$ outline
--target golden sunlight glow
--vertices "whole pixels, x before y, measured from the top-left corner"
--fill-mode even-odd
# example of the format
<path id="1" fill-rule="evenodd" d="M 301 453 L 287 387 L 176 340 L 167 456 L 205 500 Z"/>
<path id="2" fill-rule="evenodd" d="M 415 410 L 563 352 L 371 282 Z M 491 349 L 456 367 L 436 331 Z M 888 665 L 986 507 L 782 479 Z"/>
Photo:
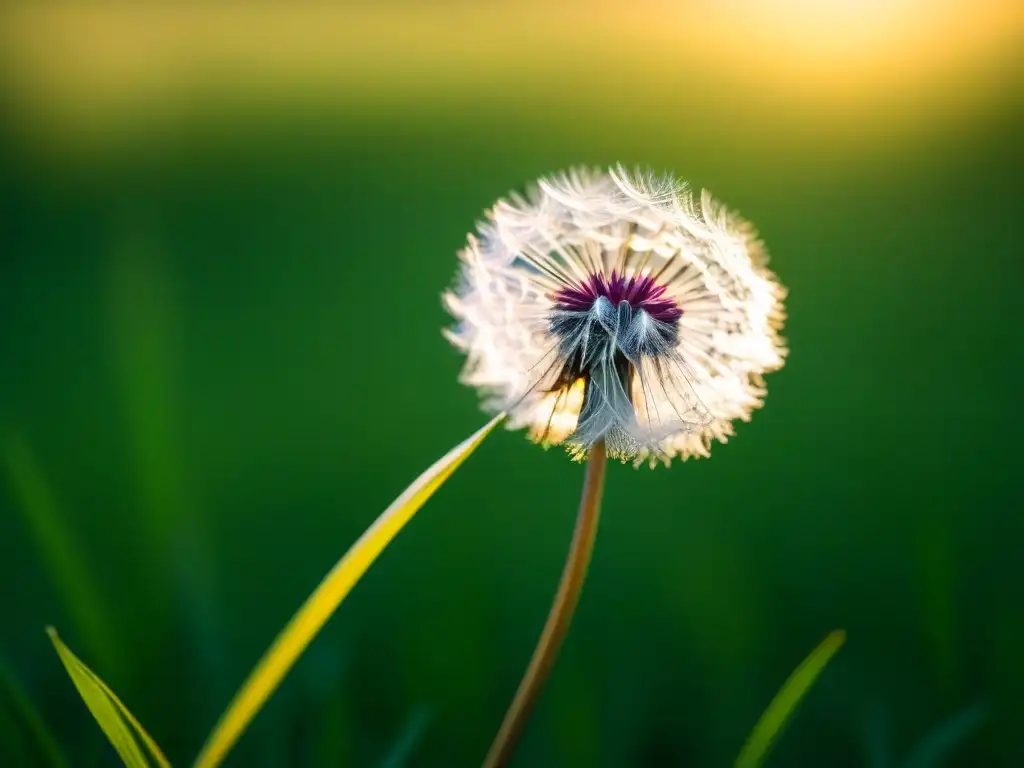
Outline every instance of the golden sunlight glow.
<path id="1" fill-rule="evenodd" d="M 0 10 L 0 50 L 4 50 L 7 78 L 23 111 L 44 117 L 37 124 L 53 129 L 136 123 L 139 128 L 180 117 L 190 99 L 214 93 L 213 103 L 292 104 L 310 99 L 358 108 L 345 113 L 365 120 L 383 112 L 407 114 L 410 108 L 478 113 L 481 109 L 522 112 L 524 104 L 566 103 L 607 111 L 609 94 L 616 94 L 617 112 L 656 109 L 662 120 L 692 119 L 695 108 L 728 110 L 730 118 L 774 122 L 796 113 L 838 120 L 852 106 L 886 109 L 886 116 L 941 109 L 960 113 L 981 102 L 1007 96 L 1006 80 L 1023 39 L 1024 4 L 1011 0 L 781 0 L 769 3 L 746 0 L 637 0 L 631 3 L 521 2 L 470 3 L 450 0 L 437 3 L 205 5 L 54 3 L 17 5 Z"/>
<path id="2" fill-rule="evenodd" d="M 534 423 L 529 432 L 529 439 L 551 445 L 561 444 L 575 429 L 584 400 L 585 380 L 581 377 L 570 388 L 546 394 L 531 410 L 531 414 L 534 418 Z M 545 429 L 539 425 L 546 422 L 550 414 L 550 425 Z"/>
<path id="3" fill-rule="evenodd" d="M 1021 41 L 1023 14 L 1018 4 L 1004 0 L 890 0 L 781 0 L 769 4 L 747 0 L 726 0 L 709 8 L 710 34 L 725 45 L 730 56 L 764 58 L 766 52 L 773 51 L 771 69 L 775 75 L 785 71 L 805 82 L 818 82 L 833 78 L 845 83 L 862 83 L 885 89 L 897 84 L 884 80 L 933 75 L 953 65 L 964 65 L 1002 49 L 1007 53 L 1014 48 L 1010 41 Z"/>

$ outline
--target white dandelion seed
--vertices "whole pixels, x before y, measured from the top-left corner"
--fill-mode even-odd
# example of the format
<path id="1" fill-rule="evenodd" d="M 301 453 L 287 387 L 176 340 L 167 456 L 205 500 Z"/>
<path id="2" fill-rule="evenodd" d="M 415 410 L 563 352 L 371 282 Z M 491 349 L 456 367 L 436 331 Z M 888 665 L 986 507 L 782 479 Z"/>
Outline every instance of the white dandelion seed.
<path id="1" fill-rule="evenodd" d="M 564 444 L 575 458 L 582 458 L 591 445 L 603 439 L 611 456 L 640 463 L 708 455 L 712 439 L 727 440 L 735 419 L 747 420 L 766 394 L 763 375 L 781 367 L 787 350 L 781 337 L 784 290 L 766 266 L 766 255 L 752 228 L 703 192 L 696 203 L 685 186 L 670 177 L 632 174 L 619 166 L 606 172 L 579 169 L 539 181 L 526 198 L 515 195 L 496 203 L 462 252 L 459 286 L 444 294 L 445 305 L 458 322 L 445 336 L 468 357 L 460 380 L 482 392 L 485 411 L 507 411 L 509 428 L 527 428 L 530 438 L 545 445 Z"/>

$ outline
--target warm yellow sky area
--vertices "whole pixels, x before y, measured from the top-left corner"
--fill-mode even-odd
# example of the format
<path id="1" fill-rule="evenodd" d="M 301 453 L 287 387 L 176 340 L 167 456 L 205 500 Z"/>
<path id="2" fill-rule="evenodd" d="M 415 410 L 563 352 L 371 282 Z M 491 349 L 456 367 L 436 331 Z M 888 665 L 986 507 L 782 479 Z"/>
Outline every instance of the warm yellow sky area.
<path id="1" fill-rule="evenodd" d="M 750 120 L 798 113 L 835 121 L 878 109 L 903 119 L 966 116 L 1020 96 L 1024 40 L 1024 3 L 1011 0 L 718 0 L 623 0 L 619 2 L 433 2 L 419 3 L 263 3 L 257 6 L 191 4 L 188 8 L 124 3 L 29 3 L 0 10 L 0 47 L 6 86 L 13 88 L 20 115 L 43 127 L 99 132 L 123 130 L 141 113 L 150 121 L 173 120 L 192 96 L 216 92 L 233 105 L 284 108 L 304 102 L 328 102 L 365 119 L 441 109 L 456 117 L 480 111 L 534 113 L 556 102 L 594 112 L 660 114 L 666 121 L 692 119 L 695 107 Z"/>

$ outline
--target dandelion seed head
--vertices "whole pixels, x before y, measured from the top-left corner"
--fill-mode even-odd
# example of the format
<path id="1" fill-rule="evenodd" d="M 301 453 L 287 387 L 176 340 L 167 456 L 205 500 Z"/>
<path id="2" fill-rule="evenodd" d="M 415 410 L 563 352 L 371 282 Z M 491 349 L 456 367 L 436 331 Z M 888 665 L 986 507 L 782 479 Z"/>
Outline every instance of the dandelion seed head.
<path id="1" fill-rule="evenodd" d="M 667 176 L 626 172 L 620 165 L 607 171 L 578 169 L 538 181 L 525 197 L 515 194 L 495 204 L 460 254 L 461 266 L 457 286 L 442 296 L 457 323 L 444 334 L 467 357 L 460 381 L 479 390 L 485 411 L 507 411 L 509 428 L 525 428 L 531 439 L 545 445 L 563 445 L 578 459 L 598 440 L 606 441 L 609 455 L 637 463 L 669 463 L 672 457 L 708 456 L 712 440 L 727 441 L 735 419 L 747 420 L 766 395 L 763 375 L 782 366 L 786 350 L 781 336 L 784 290 L 766 265 L 766 255 L 752 228 L 704 192 L 696 200 L 686 186 Z"/>

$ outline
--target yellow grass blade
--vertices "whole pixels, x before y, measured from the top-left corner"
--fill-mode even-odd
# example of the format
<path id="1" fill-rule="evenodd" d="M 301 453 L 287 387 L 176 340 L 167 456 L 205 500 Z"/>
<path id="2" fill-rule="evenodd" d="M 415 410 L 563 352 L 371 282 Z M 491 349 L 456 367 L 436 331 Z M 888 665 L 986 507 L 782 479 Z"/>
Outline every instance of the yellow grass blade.
<path id="1" fill-rule="evenodd" d="M 92 681 L 113 703 L 123 718 L 130 723 L 149 751 L 159 768 L 171 768 L 170 764 L 160 748 L 140 723 L 131 713 L 111 689 L 94 673 L 83 665 L 83 670 L 88 674 Z"/>
<path id="2" fill-rule="evenodd" d="M 808 691 L 825 666 L 845 641 L 845 631 L 837 630 L 829 634 L 821 644 L 805 659 L 784 684 L 755 726 L 735 763 L 736 768 L 754 768 L 761 765 L 773 741 L 792 714 L 795 708 Z"/>
<path id="3" fill-rule="evenodd" d="M 298 658 L 343 600 L 385 547 L 430 497 L 477 447 L 504 416 L 500 414 L 453 449 L 417 478 L 377 519 L 338 562 L 281 632 L 240 689 L 210 736 L 195 763 L 195 768 L 214 768 L 220 764 Z"/>
<path id="4" fill-rule="evenodd" d="M 69 650 L 59 637 L 55 629 L 51 628 L 46 629 L 64 666 L 85 703 L 126 766 L 130 768 L 150 768 L 151 764 L 129 728 L 129 723 L 143 741 L 160 768 L 170 768 L 170 764 L 152 739 L 111 690 Z"/>

